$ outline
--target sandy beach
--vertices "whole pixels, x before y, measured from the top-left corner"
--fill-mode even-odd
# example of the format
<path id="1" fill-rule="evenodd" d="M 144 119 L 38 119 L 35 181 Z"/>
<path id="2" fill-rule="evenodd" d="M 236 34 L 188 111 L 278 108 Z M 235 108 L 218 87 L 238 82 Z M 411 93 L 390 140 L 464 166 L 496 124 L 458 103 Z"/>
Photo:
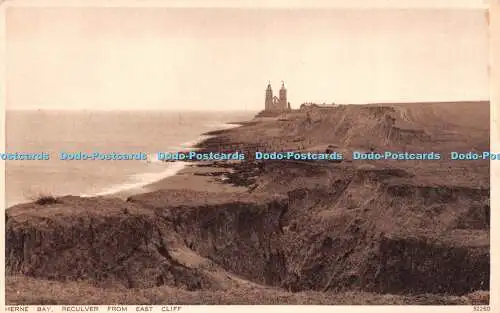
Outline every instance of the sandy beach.
<path id="1" fill-rule="evenodd" d="M 248 188 L 239 187 L 224 183 L 224 177 L 220 176 L 225 172 L 229 173 L 232 172 L 231 168 L 221 169 L 209 161 L 199 161 L 197 162 L 185 162 L 185 167 L 173 175 L 147 185 L 140 187 L 121 191 L 107 196 L 110 197 L 118 197 L 122 199 L 126 199 L 133 195 L 160 190 L 171 190 L 190 189 L 198 191 L 223 192 L 243 192 L 248 191 Z M 206 134 L 200 134 L 199 139 L 190 146 L 188 146 L 182 151 L 195 151 L 200 149 L 199 146 L 202 142 L 216 136 L 215 134 L 245 125 L 245 122 L 232 122 L 221 125 L 219 129 Z"/>
<path id="2" fill-rule="evenodd" d="M 122 199 L 126 199 L 131 196 L 139 194 L 161 190 L 177 190 L 188 189 L 196 191 L 221 192 L 230 192 L 234 193 L 247 192 L 248 188 L 226 184 L 221 176 L 223 172 L 231 172 L 230 169 L 223 170 L 213 165 L 209 162 L 204 164 L 203 162 L 191 162 L 187 166 L 174 175 L 137 189 L 131 189 L 107 196 L 110 197 L 118 197 Z"/>

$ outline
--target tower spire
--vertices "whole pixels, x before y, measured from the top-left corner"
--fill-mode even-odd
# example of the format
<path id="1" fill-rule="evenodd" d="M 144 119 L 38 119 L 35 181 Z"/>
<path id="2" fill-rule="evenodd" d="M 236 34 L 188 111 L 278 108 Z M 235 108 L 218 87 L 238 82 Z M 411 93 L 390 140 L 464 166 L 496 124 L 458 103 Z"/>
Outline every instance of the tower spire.
<path id="1" fill-rule="evenodd" d="M 273 95 L 272 88 L 269 80 L 268 83 L 266 90 L 265 101 L 265 110 L 267 111 L 272 110 L 273 106 Z"/>
<path id="2" fill-rule="evenodd" d="M 281 81 L 282 85 L 281 88 L 279 92 L 279 110 L 282 112 L 284 112 L 288 110 L 287 92 L 284 86 L 284 82 L 283 80 Z"/>

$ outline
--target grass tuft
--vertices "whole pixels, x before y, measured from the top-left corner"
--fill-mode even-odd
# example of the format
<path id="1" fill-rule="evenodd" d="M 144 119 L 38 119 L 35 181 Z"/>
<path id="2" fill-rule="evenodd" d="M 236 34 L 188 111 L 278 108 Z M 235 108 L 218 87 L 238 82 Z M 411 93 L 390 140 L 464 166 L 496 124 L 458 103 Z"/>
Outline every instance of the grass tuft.
<path id="1" fill-rule="evenodd" d="M 48 205 L 60 203 L 62 202 L 57 198 L 51 195 L 40 195 L 34 202 L 38 205 Z"/>

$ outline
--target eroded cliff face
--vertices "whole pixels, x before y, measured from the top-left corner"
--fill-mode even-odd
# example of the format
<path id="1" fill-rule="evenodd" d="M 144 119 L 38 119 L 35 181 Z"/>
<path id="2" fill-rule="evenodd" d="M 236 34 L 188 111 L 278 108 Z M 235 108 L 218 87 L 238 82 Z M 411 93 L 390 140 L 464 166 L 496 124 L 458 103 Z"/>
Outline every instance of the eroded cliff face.
<path id="1" fill-rule="evenodd" d="M 362 169 L 336 179 L 325 179 L 324 184 L 290 190 L 286 195 L 269 195 L 262 192 L 235 194 L 196 192 L 185 190 L 156 192 L 134 196 L 125 201 L 115 199 L 63 197 L 58 204 L 42 206 L 31 204 L 17 206 L 7 211 L 7 273 L 57 280 L 90 280 L 105 284 L 117 283 L 129 288 L 141 288 L 164 285 L 174 286 L 190 290 L 202 289 L 219 290 L 246 282 L 284 288 L 290 291 L 316 290 L 321 291 L 361 290 L 385 293 L 448 293 L 460 295 L 476 290 L 489 288 L 489 243 L 487 215 L 483 205 L 488 199 L 488 189 L 441 186 L 394 185 L 392 178 L 401 179 L 412 175 L 400 170 Z"/>
<path id="2" fill-rule="evenodd" d="M 337 170 L 336 179 L 325 179 L 324 187 L 304 188 L 289 191 L 290 207 L 286 216 L 288 225 L 285 233 L 288 251 L 286 255 L 291 276 L 286 286 L 293 290 L 313 289 L 318 290 L 329 290 L 358 289 L 386 293 L 450 293 L 461 294 L 480 289 L 487 289 L 489 285 L 489 188 L 443 185 L 418 182 L 411 173 L 402 169 L 362 168 L 342 176 L 345 171 Z"/>
<path id="3" fill-rule="evenodd" d="M 345 291 L 356 290 L 397 294 L 444 293 L 458 295 L 489 288 L 489 163 L 448 162 L 437 161 L 354 162 L 346 159 L 340 162 L 249 161 L 238 164 L 210 164 L 217 167 L 234 171 L 225 173 L 225 183 L 248 187 L 248 192 L 232 193 L 163 190 L 131 197 L 126 201 L 116 199 L 64 197 L 55 203 L 18 205 L 6 211 L 6 269 L 8 275 L 21 275 L 56 280 L 89 280 L 105 286 L 116 284 L 132 289 L 166 285 L 191 290 L 224 290 L 244 286 L 255 288 L 283 288 L 290 291 Z M 241 128 L 221 132 L 204 142 L 202 148 L 210 151 L 236 148 L 244 151 L 311 148 L 323 143 L 336 148 L 411 151 L 415 148 L 439 151 L 437 146 L 455 150 L 488 147 L 486 106 L 470 108 L 464 105 L 460 109 L 468 110 L 468 119 L 461 119 L 455 106 L 419 106 L 359 106 L 340 107 L 323 114 L 311 114 L 310 124 L 301 113 L 291 113 L 288 120 L 246 124 Z M 483 117 L 483 123 L 472 119 L 473 115 Z"/>
<path id="4" fill-rule="evenodd" d="M 274 256 L 272 249 L 277 250 L 274 233 L 280 232 L 279 216 L 286 207 L 286 203 L 279 199 L 263 201 L 230 199 L 224 194 L 209 194 L 186 191 L 182 192 L 147 194 L 127 201 L 116 199 L 65 197 L 58 199 L 58 203 L 44 205 L 26 204 L 16 206 L 7 211 L 6 252 L 6 270 L 8 275 L 20 275 L 55 280 L 89 280 L 104 286 L 121 285 L 130 288 L 144 288 L 163 285 L 168 285 L 190 290 L 205 289 L 216 290 L 252 284 L 223 269 L 225 267 L 243 276 L 262 277 L 269 274 L 266 264 L 272 264 Z M 181 204 L 182 197 L 200 200 L 192 205 Z M 140 203 L 140 198 L 152 201 Z M 212 257 L 212 261 L 201 256 Z M 266 280 L 254 279 L 259 282 Z"/>
<path id="5" fill-rule="evenodd" d="M 23 274 L 28 276 L 58 280 L 91 280 L 108 284 L 119 283 L 129 288 L 150 287 L 162 284 L 178 285 L 190 289 L 198 289 L 211 286 L 211 282 L 200 272 L 195 269 L 190 269 L 175 261 L 169 253 L 167 247 L 172 247 L 176 240 L 172 232 L 166 233 L 167 228 L 165 223 L 156 217 L 152 211 L 119 200 L 97 199 L 86 199 L 75 197 L 65 197 L 60 199 L 61 203 L 47 206 L 23 205 L 11 209 L 7 211 L 6 254 L 6 269 L 8 274 Z"/>
<path id="6" fill-rule="evenodd" d="M 201 255 L 214 261 L 229 271 L 261 284 L 279 285 L 285 274 L 285 257 L 282 252 L 282 244 L 281 237 L 282 231 L 281 218 L 287 209 L 287 197 L 277 197 L 273 199 L 267 196 L 244 194 L 236 196 L 229 194 L 192 194 L 198 199 L 206 198 L 198 206 L 186 205 L 182 202 L 173 203 L 166 198 L 174 198 L 178 200 L 184 197 L 181 191 L 171 193 L 164 193 L 159 197 L 153 197 L 149 194 L 145 194 L 131 197 L 128 201 L 138 205 L 152 208 L 162 217 L 183 240 L 184 244 Z"/>

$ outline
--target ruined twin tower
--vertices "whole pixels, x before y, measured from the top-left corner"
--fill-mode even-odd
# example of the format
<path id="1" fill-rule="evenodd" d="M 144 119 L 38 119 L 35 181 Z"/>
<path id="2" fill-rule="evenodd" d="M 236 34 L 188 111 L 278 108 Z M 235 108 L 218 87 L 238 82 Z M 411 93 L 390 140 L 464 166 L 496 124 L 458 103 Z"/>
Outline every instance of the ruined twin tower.
<path id="1" fill-rule="evenodd" d="M 270 112 L 275 112 L 277 113 L 282 112 L 286 112 L 291 111 L 290 103 L 287 100 L 287 92 L 284 86 L 284 82 L 282 80 L 282 85 L 279 91 L 279 98 L 273 95 L 272 87 L 269 81 L 266 91 L 265 102 L 265 111 Z"/>

